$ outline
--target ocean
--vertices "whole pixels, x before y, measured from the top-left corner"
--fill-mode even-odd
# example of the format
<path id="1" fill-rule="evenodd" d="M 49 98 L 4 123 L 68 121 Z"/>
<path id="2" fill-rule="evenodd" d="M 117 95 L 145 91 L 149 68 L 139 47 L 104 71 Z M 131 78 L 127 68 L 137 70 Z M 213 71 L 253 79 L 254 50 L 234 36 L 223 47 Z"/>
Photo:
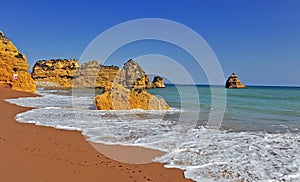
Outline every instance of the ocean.
<path id="1" fill-rule="evenodd" d="M 246 89 L 226 89 L 226 106 L 223 120 L 220 128 L 211 128 L 206 126 L 211 110 L 214 109 L 211 103 L 211 88 L 207 86 L 182 86 L 169 85 L 165 89 L 150 89 L 149 92 L 165 99 L 172 108 L 168 111 L 145 111 L 141 110 L 119 111 L 100 111 L 94 110 L 93 101 L 94 94 L 102 91 L 91 89 L 57 90 L 37 90 L 42 97 L 9 99 L 8 102 L 23 106 L 35 107 L 35 109 L 16 115 L 17 121 L 69 130 L 80 130 L 90 141 L 108 144 L 115 144 L 135 146 L 142 146 L 148 148 L 157 149 L 167 153 L 153 160 L 159 162 L 166 163 L 165 167 L 176 167 L 184 170 L 185 177 L 198 181 L 300 181 L 300 88 L 292 87 L 269 87 L 251 86 Z M 221 86 L 216 89 L 225 89 Z"/>

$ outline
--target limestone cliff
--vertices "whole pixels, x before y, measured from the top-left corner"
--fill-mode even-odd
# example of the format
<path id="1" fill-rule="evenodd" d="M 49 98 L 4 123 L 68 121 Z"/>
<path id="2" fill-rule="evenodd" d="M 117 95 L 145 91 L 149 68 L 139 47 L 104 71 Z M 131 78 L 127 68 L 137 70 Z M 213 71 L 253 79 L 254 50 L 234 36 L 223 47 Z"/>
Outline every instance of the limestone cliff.
<path id="1" fill-rule="evenodd" d="M 162 98 L 158 98 L 155 96 L 149 93 L 144 89 L 128 89 L 119 84 L 113 84 L 111 90 L 107 91 L 100 95 L 97 95 L 94 99 L 95 108 L 99 110 L 126 110 L 133 109 L 154 110 L 167 110 L 169 109 L 169 105 Z"/>
<path id="2" fill-rule="evenodd" d="M 246 88 L 246 87 L 239 79 L 235 73 L 232 73 L 228 79 L 227 79 L 225 87 L 228 88 Z"/>
<path id="3" fill-rule="evenodd" d="M 117 74 L 119 74 L 120 68 L 116 66 L 105 66 L 101 65 L 95 85 L 97 87 L 104 88 L 105 90 L 109 90 L 112 86 L 112 82 L 113 82 Z"/>
<path id="4" fill-rule="evenodd" d="M 76 70 L 74 79 L 73 83 L 73 87 L 78 88 L 92 88 L 96 87 L 95 83 L 97 79 L 99 71 L 101 67 L 100 63 L 97 61 L 91 61 L 83 64 Z"/>
<path id="5" fill-rule="evenodd" d="M 1 31 L 0 34 L 0 86 L 10 86 L 12 89 L 22 91 L 30 92 L 34 92 L 36 91 L 36 87 L 33 80 L 28 72 L 29 66 L 27 62 L 26 58 L 24 54 L 18 51 L 18 50 L 11 41 L 7 38 L 5 36 Z"/>
<path id="6" fill-rule="evenodd" d="M 121 70 L 116 66 L 106 66 L 102 65 L 97 61 L 92 61 L 84 63 L 80 66 L 76 60 L 57 59 L 59 60 L 43 60 L 39 61 L 34 65 L 32 73 L 32 77 L 38 87 L 53 88 L 73 88 L 71 87 L 80 88 L 104 88 L 104 90 L 110 90 L 113 82 L 119 84 L 120 84 L 126 88 L 133 88 L 137 89 L 148 88 L 161 88 L 165 87 L 162 78 L 158 77 L 154 77 L 153 83 L 151 83 L 148 76 L 143 69 L 139 66 L 137 62 L 133 61 L 132 59 L 126 62 Z"/>
<path id="7" fill-rule="evenodd" d="M 32 75 L 32 77 L 38 87 L 43 85 L 47 87 L 48 87 L 71 88 L 73 84 L 73 79 L 75 75 L 76 70 L 79 68 L 79 64 L 77 60 L 73 59 L 67 60 L 69 59 L 57 59 L 55 60 L 41 60 L 37 62 L 36 63 L 33 68 Z"/>

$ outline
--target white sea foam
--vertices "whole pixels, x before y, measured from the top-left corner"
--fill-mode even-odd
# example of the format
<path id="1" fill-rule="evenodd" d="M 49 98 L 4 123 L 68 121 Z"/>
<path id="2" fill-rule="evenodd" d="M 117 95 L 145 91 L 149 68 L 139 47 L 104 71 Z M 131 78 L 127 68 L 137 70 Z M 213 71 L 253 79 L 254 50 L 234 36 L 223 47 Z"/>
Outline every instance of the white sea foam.
<path id="1" fill-rule="evenodd" d="M 299 134 L 293 133 L 286 133 L 274 134 L 259 132 L 231 132 L 207 129 L 204 128 L 191 131 L 188 139 L 177 149 L 155 160 L 159 162 L 167 162 L 166 167 L 177 167 L 185 170 L 185 177 L 200 181 L 211 181 L 215 180 L 230 181 L 299 181 L 300 163 L 300 138 Z"/>
<path id="2" fill-rule="evenodd" d="M 177 109 L 172 109 L 169 111 L 145 111 L 141 110 L 119 111 L 98 111 L 89 109 L 93 102 L 91 96 L 83 95 L 75 98 L 69 95 L 57 95 L 55 91 L 48 91 L 40 93 L 43 97 L 12 99 L 8 100 L 9 102 L 24 106 L 34 107 L 38 108 L 17 115 L 17 121 L 22 122 L 70 130 L 79 130 L 92 141 L 101 143 L 140 146 L 156 149 L 167 152 L 166 155 L 154 159 L 159 162 L 167 162 L 166 167 L 175 167 L 185 170 L 185 177 L 200 181 L 215 181 L 213 180 L 225 181 L 300 181 L 300 137 L 299 133 L 268 133 L 259 131 L 253 132 L 249 131 L 239 132 L 233 132 L 203 128 L 195 129 L 195 122 L 191 121 L 180 121 L 173 116 L 184 111 Z M 76 103 L 76 107 L 72 108 L 74 103 Z"/>

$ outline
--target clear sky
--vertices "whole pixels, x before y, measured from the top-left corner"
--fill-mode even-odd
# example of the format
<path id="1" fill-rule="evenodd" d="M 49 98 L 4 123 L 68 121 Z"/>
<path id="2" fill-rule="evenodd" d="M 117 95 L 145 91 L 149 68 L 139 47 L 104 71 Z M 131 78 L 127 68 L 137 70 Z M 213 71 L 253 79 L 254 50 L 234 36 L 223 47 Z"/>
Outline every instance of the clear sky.
<path id="1" fill-rule="evenodd" d="M 179 22 L 193 29 L 205 39 L 214 51 L 221 64 L 226 78 L 232 72 L 236 72 L 242 81 L 247 84 L 270 85 L 287 85 L 300 86 L 300 1 L 296 0 L 222 0 L 208 0 L 204 1 L 198 0 L 184 0 L 180 1 L 172 0 L 122 0 L 92 1 L 65 1 L 61 0 L 41 1 L 26 0 L 22 1 L 9 0 L 0 2 L 0 29 L 13 41 L 20 51 L 25 53 L 31 66 L 39 59 L 66 58 L 79 58 L 86 47 L 100 33 L 113 26 L 126 21 L 141 18 L 164 18 Z"/>

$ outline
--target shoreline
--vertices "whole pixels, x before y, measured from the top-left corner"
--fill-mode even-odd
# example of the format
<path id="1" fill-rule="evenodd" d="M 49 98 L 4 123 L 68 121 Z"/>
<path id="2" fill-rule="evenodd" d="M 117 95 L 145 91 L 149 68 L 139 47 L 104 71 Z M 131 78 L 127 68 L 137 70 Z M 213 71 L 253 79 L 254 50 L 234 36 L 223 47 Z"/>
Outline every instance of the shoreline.
<path id="1" fill-rule="evenodd" d="M 137 146 L 128 146 L 115 144 L 109 145 L 111 144 L 97 143 L 96 143 L 88 141 L 94 148 L 102 154 L 112 159 L 122 162 L 130 164 L 141 164 L 152 163 L 154 158 L 157 157 L 161 156 L 165 154 L 165 152 L 158 150 Z"/>
<path id="2" fill-rule="evenodd" d="M 0 87 L 0 104 L 1 108 L 0 125 L 0 146 L 2 150 L 0 153 L 0 179 L 4 181 L 64 181 L 67 179 L 71 181 L 97 181 L 101 180 L 106 181 L 193 181 L 183 177 L 183 170 L 172 168 L 163 168 L 164 164 L 148 161 L 164 153 L 157 150 L 147 149 L 142 147 L 114 145 L 96 144 L 92 147 L 89 141 L 82 135 L 80 131 L 74 131 L 58 129 L 27 123 L 20 123 L 15 120 L 16 114 L 30 110 L 33 108 L 22 107 L 3 101 L 6 99 L 37 96 L 36 94 L 23 92 L 14 91 L 8 88 Z M 100 154 L 94 147 L 94 146 L 102 152 Z M 136 163 L 151 162 L 144 164 L 136 164 Z M 113 159 L 124 160 L 122 162 L 117 161 Z M 134 164 L 123 163 L 123 162 L 134 163 Z"/>

